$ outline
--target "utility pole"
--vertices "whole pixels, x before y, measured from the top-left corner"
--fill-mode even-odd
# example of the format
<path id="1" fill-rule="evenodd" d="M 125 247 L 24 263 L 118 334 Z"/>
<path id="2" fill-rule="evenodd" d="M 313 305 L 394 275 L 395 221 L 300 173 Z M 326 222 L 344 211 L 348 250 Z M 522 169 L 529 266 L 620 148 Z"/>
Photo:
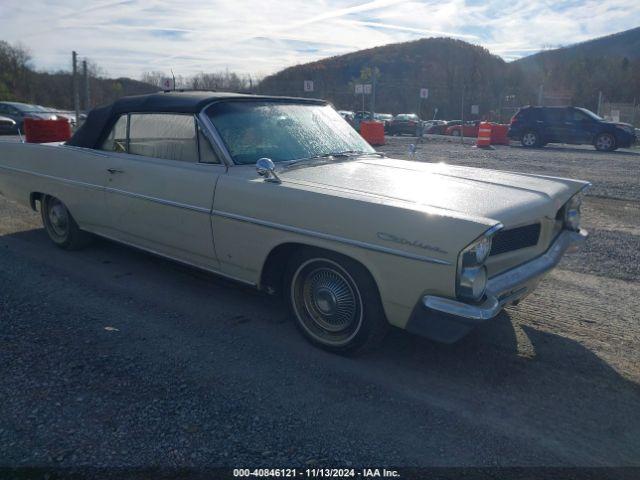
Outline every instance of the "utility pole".
<path id="1" fill-rule="evenodd" d="M 87 62 L 85 58 L 82 63 L 83 70 L 84 92 L 84 99 L 83 106 L 86 113 L 90 108 L 90 101 L 89 82 Z"/>
<path id="2" fill-rule="evenodd" d="M 72 79 L 73 83 L 73 99 L 75 114 L 76 122 L 77 126 L 79 122 L 79 92 L 78 83 L 77 60 L 77 52 L 72 50 L 72 67 L 73 75 Z"/>
<path id="3" fill-rule="evenodd" d="M 542 83 L 539 87 L 538 96 L 538 106 L 543 106 L 544 88 L 543 84 Z"/>
<path id="4" fill-rule="evenodd" d="M 602 91 L 599 91 L 598 97 L 597 110 L 597 114 L 599 117 L 601 113 L 602 97 Z"/>
<path id="5" fill-rule="evenodd" d="M 465 88 L 465 84 L 463 80 L 462 86 L 461 107 L 461 123 L 460 136 L 461 142 L 459 143 L 463 144 L 464 142 L 464 106 Z"/>
<path id="6" fill-rule="evenodd" d="M 376 82 L 375 67 L 372 71 L 372 93 L 371 106 L 371 110 L 372 116 L 375 112 L 375 107 L 376 87 Z"/>

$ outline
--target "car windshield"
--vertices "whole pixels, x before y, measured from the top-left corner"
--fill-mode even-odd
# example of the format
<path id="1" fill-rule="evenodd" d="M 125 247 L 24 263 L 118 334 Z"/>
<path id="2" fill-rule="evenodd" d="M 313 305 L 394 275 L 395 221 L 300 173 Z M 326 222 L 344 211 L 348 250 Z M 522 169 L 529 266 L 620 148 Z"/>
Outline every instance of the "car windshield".
<path id="1" fill-rule="evenodd" d="M 24 112 L 48 112 L 48 110 L 43 107 L 39 105 L 27 104 L 17 104 L 15 105 L 20 105 L 19 109 Z"/>
<path id="2" fill-rule="evenodd" d="M 284 162 L 347 152 L 375 153 L 371 146 L 330 106 L 317 104 L 287 103 L 272 101 L 230 101 L 213 105 L 206 112 L 223 140 L 235 164 L 253 164 L 262 157 L 270 158 L 273 162 Z"/>
<path id="3" fill-rule="evenodd" d="M 583 108 L 575 108 L 578 110 L 584 113 L 593 119 L 601 121 L 604 120 L 604 119 L 593 112 L 587 109 Z"/>

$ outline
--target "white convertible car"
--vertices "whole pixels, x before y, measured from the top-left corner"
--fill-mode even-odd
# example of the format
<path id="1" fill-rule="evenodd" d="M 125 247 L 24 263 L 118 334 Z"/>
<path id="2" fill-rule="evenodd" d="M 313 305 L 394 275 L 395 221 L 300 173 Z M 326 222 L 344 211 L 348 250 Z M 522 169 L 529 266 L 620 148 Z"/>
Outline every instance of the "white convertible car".
<path id="1" fill-rule="evenodd" d="M 563 254 L 583 242 L 588 234 L 580 229 L 580 193 L 589 183 L 567 179 L 390 159 L 374 151 L 325 101 L 203 92 L 173 92 L 126 98 L 91 112 L 82 128 L 64 145 L 0 143 L 0 194 L 40 210 L 46 231 L 54 244 L 70 250 L 82 247 L 95 234 L 255 286 L 271 293 L 283 294 L 302 333 L 315 344 L 334 351 L 354 351 L 377 344 L 390 324 L 444 342 L 453 342 L 531 292 L 543 275 L 556 265 Z"/>

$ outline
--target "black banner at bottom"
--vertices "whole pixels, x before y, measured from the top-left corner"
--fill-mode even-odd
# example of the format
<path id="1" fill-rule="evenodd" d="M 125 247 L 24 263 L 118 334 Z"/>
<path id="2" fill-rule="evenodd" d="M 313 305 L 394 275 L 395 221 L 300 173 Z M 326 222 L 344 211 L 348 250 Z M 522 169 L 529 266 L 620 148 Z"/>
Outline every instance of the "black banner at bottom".
<path id="1" fill-rule="evenodd" d="M 35 468 L 31 467 L 19 468 L 0 467 L 0 480 L 75 480 L 98 479 L 139 480 L 164 480 L 193 479 L 197 480 L 258 479 L 370 479 L 419 480 L 537 480 L 541 479 L 560 480 L 640 480 L 640 467 L 512 467 L 506 468 L 484 467 L 452 468 L 446 467 L 430 468 L 396 467 L 323 468 L 319 467 L 263 468 L 207 468 L 197 469 L 141 468 L 137 469 L 127 468 Z"/>

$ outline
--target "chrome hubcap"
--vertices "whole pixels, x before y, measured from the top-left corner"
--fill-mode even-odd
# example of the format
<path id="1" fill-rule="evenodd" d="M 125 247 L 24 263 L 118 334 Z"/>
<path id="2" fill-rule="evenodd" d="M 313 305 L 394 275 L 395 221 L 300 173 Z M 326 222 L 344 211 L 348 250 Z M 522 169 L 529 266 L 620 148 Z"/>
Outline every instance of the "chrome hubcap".
<path id="1" fill-rule="evenodd" d="M 607 135 L 603 135 L 598 138 L 597 143 L 598 147 L 601 149 L 607 149 L 611 147 L 612 143 L 612 139 Z"/>
<path id="2" fill-rule="evenodd" d="M 50 221 L 51 228 L 54 230 L 55 234 L 62 237 L 66 235 L 68 229 L 68 225 L 69 219 L 67 210 L 62 203 L 56 200 L 51 200 L 49 206 L 48 216 Z"/>
<path id="3" fill-rule="evenodd" d="M 327 344 L 336 345 L 344 344 L 354 337 L 358 331 L 362 322 L 362 302 L 357 287 L 347 272 L 338 265 L 328 260 L 320 259 L 306 262 L 296 271 L 292 283 L 292 299 L 296 315 L 304 329 L 320 341 Z"/>
<path id="4" fill-rule="evenodd" d="M 328 268 L 316 268 L 305 277 L 303 288 L 303 296 L 306 309 L 312 320 L 325 330 L 332 332 L 339 332 L 349 327 L 355 318 L 355 295 L 346 279 L 336 271 Z"/>
<path id="5" fill-rule="evenodd" d="M 337 300 L 335 294 L 329 289 L 325 288 L 321 288 L 316 291 L 314 297 L 314 301 L 316 305 L 322 314 L 327 315 L 332 315 L 336 312 L 337 308 Z"/>
<path id="6" fill-rule="evenodd" d="M 524 135 L 523 139 L 523 143 L 528 146 L 531 146 L 535 144 L 536 139 L 535 135 L 531 133 L 528 133 Z"/>

